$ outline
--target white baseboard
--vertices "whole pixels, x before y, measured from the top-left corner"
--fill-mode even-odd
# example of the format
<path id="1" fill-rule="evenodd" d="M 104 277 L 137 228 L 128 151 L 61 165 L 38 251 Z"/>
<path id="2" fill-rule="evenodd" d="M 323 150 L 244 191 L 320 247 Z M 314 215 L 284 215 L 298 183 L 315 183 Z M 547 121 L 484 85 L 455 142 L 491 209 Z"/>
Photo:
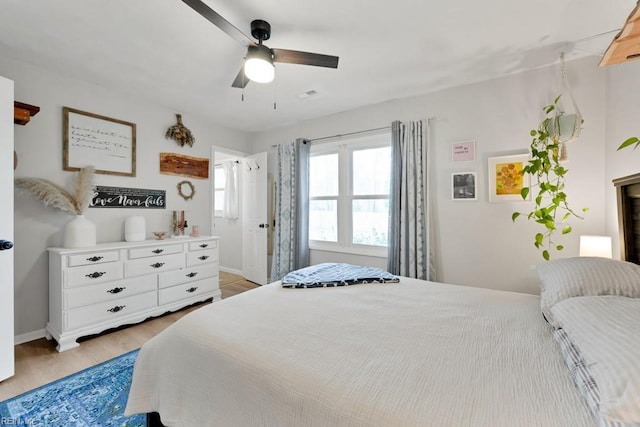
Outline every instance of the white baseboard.
<path id="1" fill-rule="evenodd" d="M 34 331 L 23 334 L 17 335 L 14 338 L 14 345 L 17 345 L 36 340 L 46 336 L 45 328 L 40 330 Z"/>
<path id="2" fill-rule="evenodd" d="M 225 267 L 220 266 L 219 269 L 221 271 L 225 272 L 242 276 L 242 271 Z"/>

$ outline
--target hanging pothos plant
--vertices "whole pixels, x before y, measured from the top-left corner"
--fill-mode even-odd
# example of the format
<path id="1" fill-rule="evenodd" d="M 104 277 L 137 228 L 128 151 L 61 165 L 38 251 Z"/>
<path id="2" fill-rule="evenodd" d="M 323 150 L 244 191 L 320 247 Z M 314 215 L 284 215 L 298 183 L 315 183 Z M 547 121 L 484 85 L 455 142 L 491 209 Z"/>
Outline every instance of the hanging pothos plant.
<path id="1" fill-rule="evenodd" d="M 542 255 L 545 260 L 549 260 L 551 248 L 561 252 L 565 247 L 554 241 L 555 233 L 559 231 L 563 235 L 570 233 L 572 228 L 567 221 L 572 217 L 584 219 L 569 207 L 565 190 L 565 177 L 568 171 L 560 162 L 560 146 L 558 133 L 552 131 L 554 123 L 562 113 L 557 106 L 561 96 L 557 96 L 552 105 L 545 106 L 543 109 L 546 115 L 545 119 L 541 122 L 537 130 L 531 130 L 530 134 L 533 138 L 530 146 L 531 152 L 531 158 L 523 169 L 522 174 L 529 173 L 532 178 L 531 187 L 522 187 L 521 194 L 523 201 L 527 199 L 533 188 L 537 188 L 534 208 L 529 212 L 513 212 L 512 221 L 523 215 L 541 225 L 544 230 L 535 235 L 534 241 L 535 247 L 542 250 Z M 589 210 L 584 207 L 583 212 Z"/>
<path id="2" fill-rule="evenodd" d="M 630 137 L 619 146 L 617 150 L 619 151 L 620 150 L 628 147 L 632 145 L 634 149 L 640 146 L 640 139 L 637 137 Z"/>

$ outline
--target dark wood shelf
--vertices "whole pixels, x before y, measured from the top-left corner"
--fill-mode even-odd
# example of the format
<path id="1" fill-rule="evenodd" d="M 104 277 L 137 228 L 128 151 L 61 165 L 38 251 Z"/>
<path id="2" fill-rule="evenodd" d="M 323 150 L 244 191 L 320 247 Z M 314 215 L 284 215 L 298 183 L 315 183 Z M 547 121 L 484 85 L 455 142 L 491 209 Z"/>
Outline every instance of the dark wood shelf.
<path id="1" fill-rule="evenodd" d="M 25 125 L 29 122 L 31 117 L 35 115 L 40 111 L 40 107 L 16 101 L 14 103 L 14 124 Z"/>

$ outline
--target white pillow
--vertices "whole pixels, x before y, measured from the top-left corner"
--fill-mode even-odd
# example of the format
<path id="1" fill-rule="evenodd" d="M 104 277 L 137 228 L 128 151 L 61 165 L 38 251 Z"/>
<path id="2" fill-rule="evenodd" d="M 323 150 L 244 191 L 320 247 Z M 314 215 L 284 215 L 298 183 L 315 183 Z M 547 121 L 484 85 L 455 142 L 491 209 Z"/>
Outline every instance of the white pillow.
<path id="1" fill-rule="evenodd" d="M 627 262 L 595 257 L 576 257 L 553 260 L 546 262 L 537 266 L 536 270 L 541 281 L 541 309 L 544 316 L 551 325 L 558 327 L 551 310 L 555 304 L 565 299 L 578 296 L 589 296 L 612 295 L 624 296 L 634 298 L 640 298 L 640 266 Z"/>
<path id="2" fill-rule="evenodd" d="M 640 364 L 637 360 L 640 356 L 640 299 L 615 296 L 587 296 L 567 299 L 557 304 L 551 309 L 555 318 L 579 352 L 596 384 L 599 396 L 599 409 L 601 417 L 611 422 L 624 422 L 625 424 L 640 425 Z"/>

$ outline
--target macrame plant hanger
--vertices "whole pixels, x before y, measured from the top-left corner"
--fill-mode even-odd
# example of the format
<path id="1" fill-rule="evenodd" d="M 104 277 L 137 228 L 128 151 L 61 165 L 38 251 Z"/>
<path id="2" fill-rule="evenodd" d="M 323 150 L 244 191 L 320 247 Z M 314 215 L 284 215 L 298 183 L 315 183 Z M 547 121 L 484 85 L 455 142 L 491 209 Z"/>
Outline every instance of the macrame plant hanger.
<path id="1" fill-rule="evenodd" d="M 583 121 L 581 113 L 573 96 L 567 75 L 564 57 L 564 52 L 561 52 L 560 59 L 561 68 L 562 86 L 564 91 L 562 104 L 566 105 L 570 104 L 574 111 L 568 114 L 564 110 L 557 112 L 554 118 L 553 136 L 560 145 L 560 161 L 564 161 L 568 160 L 566 144 L 571 142 L 577 140 L 581 132 L 581 126 Z"/>

